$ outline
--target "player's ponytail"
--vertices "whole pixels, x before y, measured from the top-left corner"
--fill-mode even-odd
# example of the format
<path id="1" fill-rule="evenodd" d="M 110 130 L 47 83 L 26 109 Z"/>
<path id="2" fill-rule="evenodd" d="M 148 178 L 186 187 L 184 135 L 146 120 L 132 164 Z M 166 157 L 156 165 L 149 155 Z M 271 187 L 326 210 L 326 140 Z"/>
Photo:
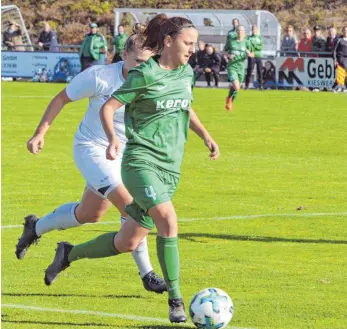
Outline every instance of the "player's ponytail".
<path id="1" fill-rule="evenodd" d="M 168 18 L 167 14 L 159 14 L 152 19 L 148 24 L 148 25 L 144 32 L 146 39 L 143 45 L 144 48 L 148 48 L 154 51 L 159 52 L 164 48 L 164 40 L 167 35 L 173 38 L 184 28 L 195 28 L 191 21 L 185 18 L 181 17 L 174 17 Z"/>
<path id="2" fill-rule="evenodd" d="M 137 23 L 133 26 L 132 30 L 133 34 L 127 39 L 125 44 L 125 48 L 124 48 L 127 53 L 131 52 L 138 48 L 139 49 L 141 49 L 144 42 L 145 42 L 145 38 L 144 34 L 143 34 L 146 28 L 146 24 Z"/>

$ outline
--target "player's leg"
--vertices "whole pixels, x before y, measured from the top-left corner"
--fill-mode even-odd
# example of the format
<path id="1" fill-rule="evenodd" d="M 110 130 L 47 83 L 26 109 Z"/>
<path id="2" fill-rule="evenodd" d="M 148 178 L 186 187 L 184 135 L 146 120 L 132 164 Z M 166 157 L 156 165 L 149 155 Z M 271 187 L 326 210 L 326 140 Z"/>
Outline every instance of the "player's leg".
<path id="1" fill-rule="evenodd" d="M 47 286 L 53 283 L 57 277 L 59 273 L 69 267 L 71 263 L 81 259 L 87 258 L 91 259 L 98 258 L 102 258 L 114 256 L 126 252 L 133 251 L 148 233 L 150 230 L 144 228 L 134 221 L 133 219 L 129 218 L 123 225 L 118 233 L 116 232 L 112 232 L 101 235 L 96 238 L 81 244 L 73 246 L 68 242 L 60 242 L 57 247 L 55 256 L 53 262 L 48 267 L 45 272 L 45 282 Z"/>
<path id="2" fill-rule="evenodd" d="M 111 202 L 100 197 L 87 188 L 86 187 L 81 202 L 77 202 L 67 203 L 60 206 L 53 211 L 38 219 L 35 215 L 30 215 L 26 217 L 22 234 L 16 246 L 16 255 L 18 259 L 23 259 L 29 247 L 39 239 L 42 235 L 54 230 L 63 230 L 79 226 L 85 223 L 99 221 L 111 206 Z"/>
<path id="3" fill-rule="evenodd" d="M 247 89 L 249 88 L 249 84 L 251 79 L 254 68 L 255 62 L 255 58 L 251 57 L 248 57 L 248 64 L 246 77 L 245 82 L 245 88 Z"/>
<path id="4" fill-rule="evenodd" d="M 136 246 L 131 250 L 132 256 L 138 268 L 141 279 L 146 290 L 151 291 L 158 293 L 162 293 L 166 290 L 166 286 L 164 280 L 157 275 L 153 270 L 153 268 L 149 256 L 147 239 L 145 235 L 144 238 L 138 242 Z M 116 176 L 114 180 L 116 188 L 109 193 L 108 192 L 107 198 L 111 201 L 113 205 L 117 207 L 121 214 L 121 224 L 124 225 L 128 219 L 125 209 L 127 205 L 131 204 L 132 200 L 131 196 L 122 183 L 117 183 L 117 176 L 120 181 L 120 166 L 121 160 L 119 159 L 112 174 Z M 119 250 L 122 252 L 128 252 L 129 250 Z M 133 240 L 129 240 L 129 243 L 133 243 Z"/>
<path id="5" fill-rule="evenodd" d="M 184 306 L 179 286 L 179 258 L 177 240 L 177 217 L 173 206 L 171 200 L 175 192 L 179 179 L 178 175 L 173 175 L 145 166 L 139 165 L 137 169 L 127 167 L 126 163 L 123 162 L 122 169 L 122 175 L 123 181 L 129 192 L 136 201 L 126 208 L 127 213 L 138 222 L 138 224 L 145 228 L 150 229 L 154 227 L 153 220 L 158 228 L 157 247 L 157 253 L 169 294 L 170 322 L 182 322 L 186 321 L 186 316 L 184 310 Z"/>

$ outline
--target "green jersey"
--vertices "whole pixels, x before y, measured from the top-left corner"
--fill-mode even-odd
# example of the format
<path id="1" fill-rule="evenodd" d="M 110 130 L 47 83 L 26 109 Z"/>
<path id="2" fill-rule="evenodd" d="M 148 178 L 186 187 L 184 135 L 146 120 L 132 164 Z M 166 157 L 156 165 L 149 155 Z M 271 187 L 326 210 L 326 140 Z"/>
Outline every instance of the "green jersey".
<path id="1" fill-rule="evenodd" d="M 252 35 L 248 37 L 248 39 L 250 42 L 253 48 L 255 55 L 256 58 L 260 58 L 263 57 L 263 53 L 262 52 L 264 48 L 264 41 L 261 35 Z"/>
<path id="2" fill-rule="evenodd" d="M 248 50 L 252 51 L 252 46 L 249 40 L 245 39 L 241 40 L 243 41 L 236 39 L 232 40 L 225 46 L 225 50 L 228 51 L 229 55 L 234 55 L 235 57 L 231 59 L 232 58 L 229 59 L 228 66 L 237 69 L 244 69 L 245 60 L 247 56 L 247 54 L 246 50 Z"/>
<path id="3" fill-rule="evenodd" d="M 193 71 L 189 64 L 181 66 L 174 70 L 166 70 L 160 67 L 158 63 L 159 56 L 155 56 L 137 67 L 131 68 L 127 79 L 120 89 L 114 92 L 112 96 L 126 105 L 125 114 L 126 137 L 129 139 L 123 157 L 123 162 L 143 164 L 147 164 L 179 175 L 190 120 L 190 104 L 193 99 L 192 92 Z"/>
<path id="4" fill-rule="evenodd" d="M 226 49 L 228 44 L 233 40 L 237 39 L 237 33 L 236 28 L 233 29 L 228 32 L 228 33 L 225 46 L 224 49 L 226 51 L 228 50 Z"/>
<path id="5" fill-rule="evenodd" d="M 124 33 L 120 35 L 116 35 L 113 40 L 111 44 L 115 46 L 115 53 L 118 54 L 122 55 L 123 51 L 124 51 L 125 45 L 127 38 L 126 34 Z"/>

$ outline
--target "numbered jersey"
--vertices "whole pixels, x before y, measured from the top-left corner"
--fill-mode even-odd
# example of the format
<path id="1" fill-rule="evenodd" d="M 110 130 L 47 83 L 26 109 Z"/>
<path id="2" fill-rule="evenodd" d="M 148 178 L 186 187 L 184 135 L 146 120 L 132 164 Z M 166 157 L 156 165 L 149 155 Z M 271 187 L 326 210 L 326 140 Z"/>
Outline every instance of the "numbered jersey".
<path id="1" fill-rule="evenodd" d="M 67 96 L 73 101 L 79 100 L 85 98 L 89 98 L 88 109 L 75 135 L 75 144 L 84 143 L 90 143 L 108 146 L 108 140 L 101 123 L 99 112 L 104 103 L 109 99 L 113 92 L 119 88 L 123 84 L 124 80 L 122 73 L 123 61 L 118 63 L 107 65 L 99 65 L 93 66 L 77 75 L 70 83 L 66 89 Z M 122 143 L 126 143 L 124 120 L 124 106 L 115 112 L 114 117 L 114 125 L 117 136 Z"/>
<path id="2" fill-rule="evenodd" d="M 247 56 L 247 50 L 252 51 L 252 46 L 249 40 L 245 39 L 243 40 L 233 39 L 235 40 L 230 40 L 230 42 L 226 44 L 225 50 L 228 51 L 229 55 L 233 55 L 233 58 L 230 58 L 228 65 L 229 67 L 242 68 L 244 67 L 244 63 Z"/>
<path id="3" fill-rule="evenodd" d="M 193 72 L 189 64 L 183 65 L 174 70 L 165 70 L 158 65 L 158 56 L 130 70 L 127 79 L 121 88 L 114 92 L 113 96 L 121 102 L 127 104 L 125 112 L 126 135 L 128 141 L 124 156 L 128 162 L 139 161 L 150 163 L 165 170 L 175 173 L 179 173 L 189 126 L 190 106 L 192 99 L 192 88 Z"/>

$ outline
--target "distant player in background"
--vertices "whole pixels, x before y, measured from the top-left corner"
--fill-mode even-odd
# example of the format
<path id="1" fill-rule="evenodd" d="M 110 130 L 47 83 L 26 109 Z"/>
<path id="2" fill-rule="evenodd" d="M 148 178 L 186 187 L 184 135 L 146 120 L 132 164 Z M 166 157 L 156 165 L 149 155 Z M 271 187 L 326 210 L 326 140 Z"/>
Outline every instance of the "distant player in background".
<path id="1" fill-rule="evenodd" d="M 232 106 L 237 96 L 241 86 L 244 80 L 245 70 L 245 61 L 247 56 L 254 57 L 253 48 L 251 42 L 245 38 L 245 28 L 240 24 L 237 29 L 237 33 L 238 35 L 236 39 L 229 38 L 228 42 L 225 46 L 224 51 L 227 52 L 229 60 L 227 69 L 228 73 L 229 89 L 229 93 L 227 98 L 225 107 L 227 111 L 232 111 Z"/>
<path id="2" fill-rule="evenodd" d="M 252 46 L 254 53 L 255 57 L 248 56 L 248 63 L 246 79 L 245 84 L 246 90 L 249 86 L 255 64 L 256 66 L 258 81 L 258 88 L 261 89 L 263 88 L 263 83 L 262 72 L 263 66 L 262 61 L 264 45 L 264 41 L 261 35 L 259 34 L 257 25 L 253 25 L 252 28 L 252 35 L 247 38 L 250 42 Z"/>
<path id="3" fill-rule="evenodd" d="M 105 156 L 108 142 L 100 120 L 99 110 L 112 93 L 120 87 L 128 75 L 129 69 L 140 64 L 152 56 L 152 51 L 140 49 L 145 39 L 142 35 L 132 35 L 125 44 L 124 61 L 115 64 L 94 66 L 84 71 L 75 77 L 68 86 L 55 97 L 48 106 L 34 135 L 27 143 L 28 150 L 34 154 L 38 154 L 44 146 L 44 137 L 53 121 L 67 103 L 89 97 L 88 109 L 75 135 L 74 146 L 74 159 L 77 166 L 86 181 L 86 186 L 81 201 L 63 204 L 50 213 L 40 218 L 30 215 L 25 218 L 24 230 L 16 247 L 16 254 L 18 259 L 23 259 L 29 247 L 43 235 L 54 230 L 63 230 L 79 226 L 88 223 L 98 222 L 113 204 L 121 213 L 121 224 L 125 222 L 127 214 L 124 208 L 133 200 L 124 186 L 121 178 L 120 167 L 126 142 L 124 120 L 124 106 L 114 115 L 113 122 L 120 143 L 119 154 L 116 161 L 108 161 Z M 150 291 L 161 293 L 167 290 L 164 281 L 155 274 L 149 259 L 146 237 L 136 246 L 132 254 L 137 265 L 145 288 Z"/>
<path id="4" fill-rule="evenodd" d="M 112 44 L 114 47 L 114 56 L 112 62 L 113 63 L 115 63 L 124 59 L 122 58 L 125 45 L 127 38 L 127 37 L 124 31 L 124 26 L 120 24 L 118 27 L 118 33 L 114 38 L 112 42 Z"/>

